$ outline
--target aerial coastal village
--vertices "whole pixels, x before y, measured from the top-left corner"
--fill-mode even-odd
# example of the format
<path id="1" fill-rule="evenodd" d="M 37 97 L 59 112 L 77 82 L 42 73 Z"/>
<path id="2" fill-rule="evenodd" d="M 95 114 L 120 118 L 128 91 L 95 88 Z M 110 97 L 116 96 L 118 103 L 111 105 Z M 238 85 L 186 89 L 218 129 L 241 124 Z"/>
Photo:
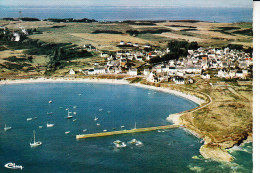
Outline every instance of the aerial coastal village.
<path id="1" fill-rule="evenodd" d="M 0 51 L 1 55 L 0 62 L 0 78 L 1 84 L 15 83 L 16 79 L 38 81 L 36 80 L 71 81 L 75 80 L 102 81 L 120 84 L 127 84 L 172 93 L 195 102 L 199 107 L 171 115 L 166 119 L 171 123 L 186 129 L 192 134 L 201 139 L 202 146 L 199 151 L 204 158 L 219 161 L 232 162 L 233 158 L 228 151 L 231 147 L 252 141 L 252 98 L 253 60 L 251 43 L 252 39 L 252 23 L 238 23 L 234 25 L 219 23 L 186 20 L 178 21 L 137 21 L 115 22 L 99 22 L 87 19 L 50 19 L 42 20 L 31 18 L 18 19 L 9 18 L 0 20 Z"/>

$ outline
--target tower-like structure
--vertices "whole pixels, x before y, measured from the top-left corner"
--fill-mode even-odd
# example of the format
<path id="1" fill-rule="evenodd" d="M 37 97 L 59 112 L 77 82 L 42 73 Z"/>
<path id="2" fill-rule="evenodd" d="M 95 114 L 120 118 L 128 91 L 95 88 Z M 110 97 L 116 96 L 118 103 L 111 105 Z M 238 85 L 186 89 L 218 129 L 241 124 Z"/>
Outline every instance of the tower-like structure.
<path id="1" fill-rule="evenodd" d="M 22 18 L 22 11 L 19 11 L 19 18 Z"/>

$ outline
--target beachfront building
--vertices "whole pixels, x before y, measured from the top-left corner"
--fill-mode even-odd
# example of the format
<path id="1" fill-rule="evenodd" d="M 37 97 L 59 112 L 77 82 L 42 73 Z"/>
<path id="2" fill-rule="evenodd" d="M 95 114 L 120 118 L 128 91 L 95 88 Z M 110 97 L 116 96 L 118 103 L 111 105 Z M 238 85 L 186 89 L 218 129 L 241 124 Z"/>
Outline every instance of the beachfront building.
<path id="1" fill-rule="evenodd" d="M 69 74 L 71 75 L 75 75 L 75 71 L 72 69 L 70 69 Z"/>
<path id="2" fill-rule="evenodd" d="M 94 74 L 98 75 L 99 74 L 106 74 L 106 69 L 104 68 L 94 68 Z"/>
<path id="3" fill-rule="evenodd" d="M 207 79 L 206 80 L 210 79 L 210 75 L 205 73 L 201 75 L 202 80 L 203 79 Z"/>
<path id="4" fill-rule="evenodd" d="M 119 45 L 125 45 L 125 42 L 124 41 L 120 41 Z"/>
<path id="5" fill-rule="evenodd" d="M 185 81 L 183 77 L 179 76 L 175 76 L 173 79 L 173 81 L 177 84 L 185 84 Z"/>
<path id="6" fill-rule="evenodd" d="M 148 69 L 144 69 L 143 75 L 144 74 L 146 76 L 148 76 L 150 74 L 150 70 Z"/>
<path id="7" fill-rule="evenodd" d="M 132 76 L 137 76 L 137 69 L 129 69 L 129 70 L 128 74 Z"/>
<path id="8" fill-rule="evenodd" d="M 101 57 L 105 58 L 109 57 L 109 53 L 107 52 L 101 52 Z"/>

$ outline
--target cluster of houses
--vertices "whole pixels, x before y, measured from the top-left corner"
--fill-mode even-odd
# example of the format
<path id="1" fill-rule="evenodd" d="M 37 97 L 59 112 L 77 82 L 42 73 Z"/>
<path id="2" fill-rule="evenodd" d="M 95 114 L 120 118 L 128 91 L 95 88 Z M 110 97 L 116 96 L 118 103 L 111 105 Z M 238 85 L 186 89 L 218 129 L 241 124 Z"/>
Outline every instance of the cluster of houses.
<path id="1" fill-rule="evenodd" d="M 223 49 L 209 48 L 199 48 L 196 50 L 188 50 L 188 54 L 187 57 L 184 57 L 177 60 L 171 60 L 165 64 L 165 62 L 154 66 L 150 69 L 145 69 L 140 71 L 136 68 L 132 68 L 128 65 L 128 61 L 133 61 L 148 62 L 151 58 L 156 57 L 160 57 L 170 52 L 169 49 L 155 49 L 152 51 L 148 51 L 144 49 L 126 50 L 117 51 L 113 55 L 108 52 L 101 52 L 100 56 L 106 59 L 106 65 L 102 67 L 95 67 L 91 69 L 83 70 L 83 73 L 87 75 L 112 74 L 127 74 L 131 76 L 136 76 L 140 75 L 145 77 L 147 81 L 154 82 L 173 81 L 177 84 L 192 83 L 194 82 L 193 77 L 195 76 L 199 76 L 203 79 L 207 80 L 211 78 L 211 75 L 206 72 L 210 71 L 214 71 L 216 76 L 220 78 L 232 79 L 233 78 L 246 79 L 249 74 L 248 70 L 253 63 L 253 59 L 249 56 L 251 55 L 241 51 L 235 50 L 231 50 L 228 48 Z M 90 49 L 91 45 L 85 46 Z M 127 43 L 121 42 L 119 44 L 125 44 Z"/>
<path id="2" fill-rule="evenodd" d="M 18 27 L 21 29 L 15 32 L 14 30 L 12 33 L 11 41 L 19 42 L 21 39 L 21 34 L 28 35 L 28 33 L 26 29 L 22 27 Z M 0 27 L 1 30 L 3 30 L 3 34 L 7 34 L 7 30 L 6 32 L 7 28 L 5 27 Z"/>
<path id="3" fill-rule="evenodd" d="M 153 67 L 149 76 L 146 71 L 148 81 L 154 82 L 169 81 L 173 81 L 177 84 L 192 83 L 194 82 L 192 77 L 197 75 L 206 80 L 210 79 L 212 76 L 206 72 L 211 71 L 215 71 L 217 77 L 221 78 L 230 79 L 236 78 L 240 79 L 244 79 L 248 78 L 250 66 L 253 65 L 253 60 L 250 55 L 242 51 L 232 50 L 228 48 L 223 49 L 207 48 L 200 48 L 196 50 L 188 50 L 188 56 L 184 58 L 180 58 L 179 60 L 170 60 L 168 63 L 164 63 Z"/>

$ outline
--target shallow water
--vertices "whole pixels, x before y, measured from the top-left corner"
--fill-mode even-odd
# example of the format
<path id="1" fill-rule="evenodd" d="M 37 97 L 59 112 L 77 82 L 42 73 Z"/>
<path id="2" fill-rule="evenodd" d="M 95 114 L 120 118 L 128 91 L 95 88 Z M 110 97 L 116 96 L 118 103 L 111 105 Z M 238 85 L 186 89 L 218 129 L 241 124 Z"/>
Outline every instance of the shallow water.
<path id="1" fill-rule="evenodd" d="M 105 129 L 111 132 L 113 127 L 120 131 L 122 125 L 127 129 L 133 129 L 136 121 L 137 128 L 171 124 L 165 120 L 169 114 L 179 112 L 193 108 L 197 106 L 194 102 L 169 94 L 126 85 L 118 85 L 75 83 L 45 83 L 43 84 L 26 84 L 4 85 L 0 86 L 0 172 L 5 172 L 10 171 L 3 167 L 4 164 L 11 161 L 24 166 L 24 172 L 201 172 L 210 172 L 218 170 L 221 172 L 231 172 L 235 170 L 241 172 L 252 170 L 252 145 L 250 144 L 241 150 L 232 151 L 232 155 L 236 158 L 234 163 L 230 164 L 223 164 L 205 160 L 199 156 L 200 140 L 191 135 L 179 128 L 160 132 L 156 131 L 153 132 L 130 134 L 81 140 L 77 141 L 75 138 L 75 134 L 101 132 Z M 42 141 L 42 145 L 36 148 L 30 148 L 29 144 L 32 139 L 32 131 L 36 129 L 36 139 Z M 126 142 L 128 147 L 118 149 L 114 147 L 113 141 L 120 140 Z M 143 142 L 143 146 L 137 146 L 129 144 L 127 142 L 134 138 Z M 77 112 L 73 119 L 68 120 L 64 118 L 67 114 L 66 107 L 71 112 Z M 4 132 L 3 128 L 5 123 L 13 128 L 10 131 Z M 46 122 L 55 124 L 54 127 L 46 128 Z M 35 120 L 27 121 L 28 117 L 38 117 Z M 65 134 L 65 131 L 71 131 L 71 134 Z M 89 130 L 83 133 L 84 128 Z M 100 118 L 94 122 L 95 117 Z M 53 114 L 47 114 L 47 112 L 53 112 Z M 51 99 L 53 103 L 48 103 Z M 77 122 L 72 120 L 77 118 Z M 100 126 L 95 125 L 100 122 Z M 44 126 L 40 130 L 39 126 Z"/>

